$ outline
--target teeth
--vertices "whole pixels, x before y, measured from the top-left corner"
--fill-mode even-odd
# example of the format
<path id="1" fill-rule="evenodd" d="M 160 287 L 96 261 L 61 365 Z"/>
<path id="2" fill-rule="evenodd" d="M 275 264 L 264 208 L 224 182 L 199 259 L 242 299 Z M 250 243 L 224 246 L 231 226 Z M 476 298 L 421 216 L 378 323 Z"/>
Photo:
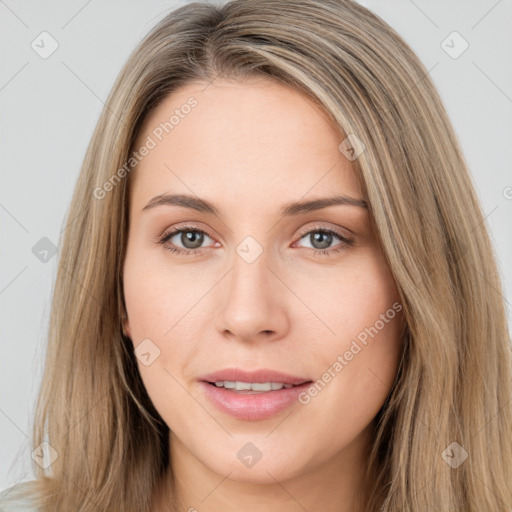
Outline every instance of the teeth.
<path id="1" fill-rule="evenodd" d="M 257 391 L 262 392 L 274 390 L 279 390 L 283 388 L 289 389 L 294 386 L 292 384 L 276 383 L 272 382 L 260 383 L 250 383 L 238 381 L 219 381 L 215 382 L 215 386 L 219 387 L 223 387 L 227 389 L 233 389 L 237 391 Z"/>

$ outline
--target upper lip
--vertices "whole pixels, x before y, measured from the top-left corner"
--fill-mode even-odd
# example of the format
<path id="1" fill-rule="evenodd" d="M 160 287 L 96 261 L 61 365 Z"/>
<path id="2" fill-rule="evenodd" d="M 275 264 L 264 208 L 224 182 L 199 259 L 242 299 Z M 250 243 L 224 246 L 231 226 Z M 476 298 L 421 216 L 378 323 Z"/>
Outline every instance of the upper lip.
<path id="1" fill-rule="evenodd" d="M 253 383 L 261 383 L 270 382 L 297 385 L 302 384 L 306 382 L 310 382 L 311 379 L 291 375 L 278 371 L 270 369 L 261 369 L 249 371 L 237 368 L 228 368 L 201 376 L 199 380 L 213 383 L 221 381 L 237 381 Z"/>

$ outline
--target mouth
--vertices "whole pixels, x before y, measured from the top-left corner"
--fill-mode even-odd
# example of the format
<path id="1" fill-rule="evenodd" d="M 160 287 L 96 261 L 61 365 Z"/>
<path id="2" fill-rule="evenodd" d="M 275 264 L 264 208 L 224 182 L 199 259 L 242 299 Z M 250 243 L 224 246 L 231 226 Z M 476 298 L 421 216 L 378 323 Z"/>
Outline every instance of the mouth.
<path id="1" fill-rule="evenodd" d="M 257 391 L 268 391 L 281 389 L 281 387 L 288 388 L 292 386 L 300 385 L 313 380 L 307 377 L 297 376 L 275 370 L 269 369 L 247 370 L 239 368 L 227 368 L 199 377 L 199 380 L 212 384 L 218 387 L 223 387 L 227 389 L 234 389 L 238 391 L 248 390 Z"/>
<path id="2" fill-rule="evenodd" d="M 277 391 L 284 389 L 289 389 L 312 383 L 312 381 L 305 381 L 298 384 L 293 384 L 281 382 L 255 382 L 233 381 L 203 381 L 218 388 L 222 388 L 228 391 L 240 394 L 259 394 Z"/>
<path id="3" fill-rule="evenodd" d="M 312 379 L 294 376 L 271 370 L 245 371 L 237 369 L 227 369 L 199 378 L 205 396 L 217 409 L 240 420 L 253 421 L 267 419 L 280 413 L 299 402 L 298 397 L 313 383 Z"/>

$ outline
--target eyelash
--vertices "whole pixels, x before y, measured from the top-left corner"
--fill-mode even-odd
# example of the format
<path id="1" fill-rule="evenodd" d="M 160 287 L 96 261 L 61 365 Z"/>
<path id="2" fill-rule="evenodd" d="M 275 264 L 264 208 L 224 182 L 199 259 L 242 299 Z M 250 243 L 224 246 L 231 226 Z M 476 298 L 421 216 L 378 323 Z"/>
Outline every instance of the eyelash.
<path id="1" fill-rule="evenodd" d="M 324 234 L 331 234 L 340 239 L 341 243 L 337 245 L 334 249 L 313 249 L 313 254 L 315 255 L 319 253 L 324 256 L 330 256 L 331 254 L 339 252 L 345 248 L 345 247 L 353 245 L 354 241 L 347 238 L 337 231 L 323 227 L 317 227 L 301 234 L 299 240 L 310 234 L 320 232 Z M 158 242 L 163 245 L 176 234 L 184 232 L 192 232 L 205 234 L 212 239 L 215 238 L 206 231 L 189 225 L 166 233 L 160 238 Z M 202 249 L 197 249 L 193 250 L 189 249 L 185 249 L 169 246 L 165 248 L 173 253 L 180 255 L 191 255 L 196 254 Z"/>

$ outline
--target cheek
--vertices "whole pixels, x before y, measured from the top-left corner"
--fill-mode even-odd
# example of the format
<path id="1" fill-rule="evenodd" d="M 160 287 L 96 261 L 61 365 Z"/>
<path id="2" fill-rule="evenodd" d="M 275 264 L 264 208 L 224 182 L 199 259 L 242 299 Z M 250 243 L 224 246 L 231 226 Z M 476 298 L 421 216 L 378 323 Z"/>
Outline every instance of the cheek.
<path id="1" fill-rule="evenodd" d="M 184 371 L 188 379 L 188 363 L 197 357 L 200 345 L 192 341 L 201 339 L 201 330 L 207 320 L 202 300 L 214 283 L 214 276 L 192 274 L 182 266 L 170 264 L 163 251 L 145 251 L 134 246 L 132 251 L 127 253 L 124 269 L 124 293 L 132 340 L 136 355 L 150 351 L 152 363 L 146 366 L 140 356 L 137 361 L 141 376 L 149 393 L 156 405 L 162 396 L 173 396 L 179 399 L 183 390 L 173 377 L 181 379 Z"/>
<path id="2" fill-rule="evenodd" d="M 178 381 L 180 374 L 179 368 L 190 357 L 189 352 L 195 349 L 188 343 L 177 343 L 176 340 L 186 340 L 194 337 L 193 329 L 197 322 L 190 322 L 190 310 L 195 294 L 192 287 L 197 286 L 178 269 L 172 269 L 169 265 L 165 267 L 153 258 L 134 248 L 126 257 L 123 277 L 124 293 L 133 347 L 137 358 L 138 369 L 145 387 L 154 405 L 168 425 L 176 421 L 177 409 L 169 407 L 169 397 L 173 397 L 173 403 L 183 404 L 185 408 L 190 407 L 190 398 Z M 144 354 L 150 354 L 145 360 Z"/>
<path id="3" fill-rule="evenodd" d="M 172 266 L 166 260 L 163 247 L 153 251 L 146 251 L 142 248 L 135 247 L 128 251 L 125 263 L 123 279 L 124 285 L 124 293 L 130 326 L 134 343 L 144 338 L 152 338 L 163 341 L 168 337 L 170 338 L 180 319 L 184 317 L 194 300 L 197 302 L 201 287 L 201 280 L 192 278 L 178 266 Z"/>
<path id="4" fill-rule="evenodd" d="M 377 323 L 380 331 L 392 331 L 388 327 L 392 322 L 386 321 L 384 330 L 381 318 L 393 305 L 398 306 L 399 297 L 393 277 L 382 255 L 376 251 L 368 251 L 347 259 L 337 267 L 332 267 L 328 273 L 323 270 L 316 273 L 299 273 L 295 286 L 299 296 L 306 298 L 306 303 L 315 316 L 313 325 L 318 326 L 319 334 L 311 340 L 317 348 L 326 347 L 341 349 L 353 339 L 359 337 L 364 338 L 364 333 Z M 396 316 L 396 311 L 392 310 L 385 320 Z M 294 320 L 300 325 L 300 317 Z"/>
<path id="5" fill-rule="evenodd" d="M 323 285 L 310 289 L 308 293 L 308 304 L 322 322 L 316 322 L 322 335 L 311 336 L 310 355 L 317 371 L 316 384 L 303 399 L 308 408 L 315 409 L 319 416 L 327 409 L 337 420 L 333 424 L 346 424 L 348 416 L 357 428 L 363 428 L 379 410 L 390 390 L 396 375 L 401 352 L 402 309 L 394 280 L 383 257 L 378 253 L 364 255 L 341 268 L 339 272 L 331 273 L 328 280 L 320 281 Z"/>

